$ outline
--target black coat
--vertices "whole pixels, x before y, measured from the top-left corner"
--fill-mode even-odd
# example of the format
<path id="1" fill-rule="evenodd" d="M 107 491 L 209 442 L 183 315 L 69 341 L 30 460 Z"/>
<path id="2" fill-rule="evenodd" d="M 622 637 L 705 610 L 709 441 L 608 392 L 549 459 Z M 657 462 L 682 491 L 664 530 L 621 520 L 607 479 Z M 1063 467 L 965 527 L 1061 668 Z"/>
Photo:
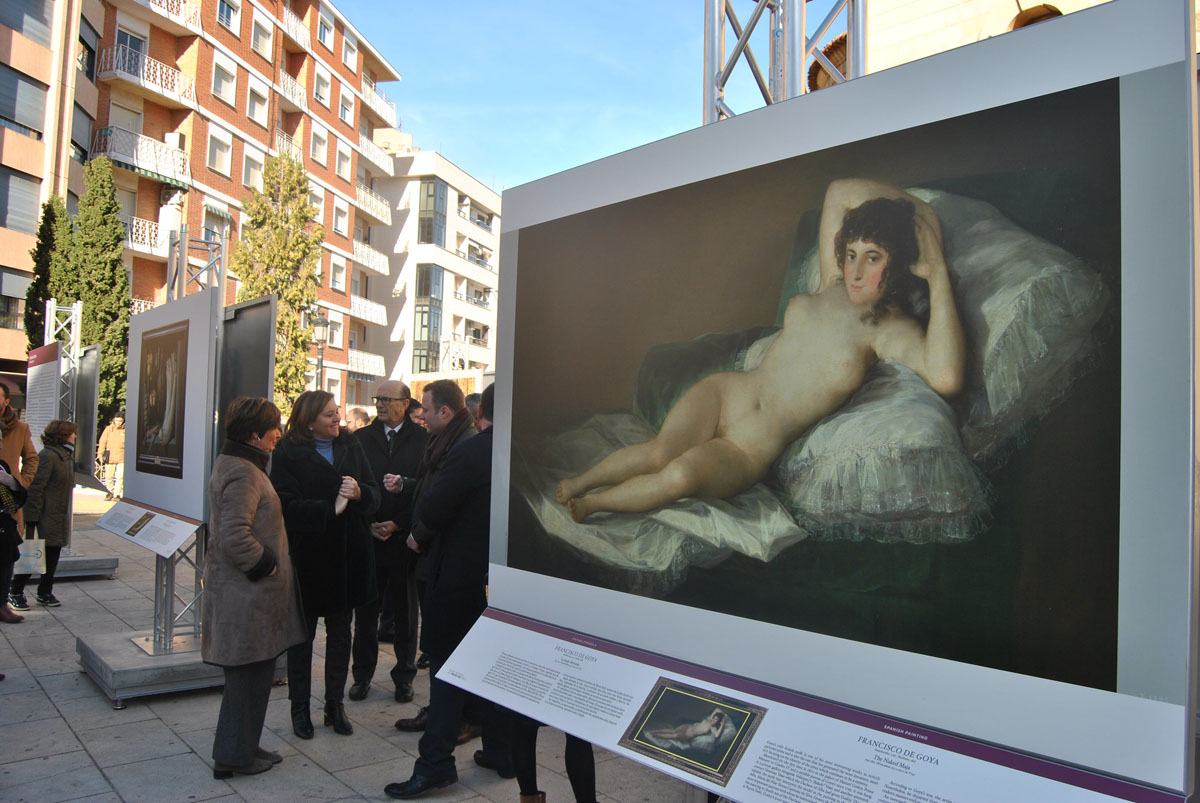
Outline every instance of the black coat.
<path id="1" fill-rule="evenodd" d="M 486 587 L 487 583 L 490 519 L 493 428 L 461 441 L 450 451 L 431 485 L 418 501 L 414 516 L 414 529 L 428 529 L 438 533 L 430 545 L 426 560 L 426 582 L 422 612 L 421 648 L 435 660 L 446 660 L 487 606 Z"/>
<path id="2" fill-rule="evenodd" d="M 17 527 L 16 519 L 6 511 L 0 510 L 0 563 L 13 563 L 20 558 L 19 547 L 22 537 Z M 25 488 L 19 480 L 19 475 L 15 475 L 18 477 L 17 488 L 11 492 L 18 507 L 24 504 L 27 493 Z M 1 459 L 0 464 L 7 472 L 11 473 L 9 465 Z M 6 600 L 0 602 L 7 604 Z"/>
<path id="3" fill-rule="evenodd" d="M 329 463 L 313 446 L 296 444 L 281 440 L 271 459 L 270 477 L 281 502 L 291 557 L 298 577 L 305 615 L 312 617 L 347 611 L 373 600 L 377 595 L 374 558 L 369 522 L 379 503 L 380 494 L 367 460 L 357 440 L 344 431 L 333 443 L 333 464 Z M 351 502 L 341 517 L 334 514 L 335 502 L 344 475 L 354 477 L 362 491 L 361 499 Z"/>
<path id="4" fill-rule="evenodd" d="M 399 530 L 387 541 L 374 540 L 376 561 L 380 564 L 390 566 L 402 565 L 413 560 L 413 553 L 406 547 L 405 542 L 410 529 L 415 488 L 412 483 L 406 483 L 401 493 L 395 494 L 383 489 L 383 475 L 397 474 L 410 478 L 414 477 L 428 438 L 428 431 L 407 419 L 396 434 L 389 448 L 385 425 L 377 418 L 369 425 L 361 428 L 353 434 L 362 447 L 375 481 L 381 493 L 381 502 L 371 522 L 393 521 Z"/>

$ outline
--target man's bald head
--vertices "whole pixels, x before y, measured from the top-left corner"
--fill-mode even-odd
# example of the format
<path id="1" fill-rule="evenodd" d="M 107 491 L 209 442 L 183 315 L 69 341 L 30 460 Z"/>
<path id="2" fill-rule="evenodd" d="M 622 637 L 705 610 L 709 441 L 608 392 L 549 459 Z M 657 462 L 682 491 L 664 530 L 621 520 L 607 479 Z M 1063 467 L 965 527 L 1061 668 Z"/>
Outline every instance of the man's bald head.
<path id="1" fill-rule="evenodd" d="M 398 380 L 388 380 L 383 382 L 378 386 L 375 397 L 377 417 L 386 427 L 391 428 L 397 426 L 404 420 L 411 397 L 411 392 L 406 384 Z"/>

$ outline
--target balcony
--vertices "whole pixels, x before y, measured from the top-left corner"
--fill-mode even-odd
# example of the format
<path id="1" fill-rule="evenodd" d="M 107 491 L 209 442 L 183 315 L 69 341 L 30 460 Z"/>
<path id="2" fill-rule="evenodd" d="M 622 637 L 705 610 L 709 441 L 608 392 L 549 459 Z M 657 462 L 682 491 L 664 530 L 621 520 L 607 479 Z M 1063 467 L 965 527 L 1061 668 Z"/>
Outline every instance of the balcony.
<path id="1" fill-rule="evenodd" d="M 356 183 L 356 203 L 357 207 L 385 225 L 390 226 L 392 222 L 390 203 L 386 199 L 363 184 Z"/>
<path id="2" fill-rule="evenodd" d="M 188 154 L 183 150 L 169 146 L 162 142 L 115 126 L 96 129 L 93 142 L 92 156 L 106 156 L 117 166 L 184 189 L 190 186 L 191 180 Z"/>
<path id="3" fill-rule="evenodd" d="M 390 271 L 389 261 L 386 255 L 363 242 L 355 240 L 353 244 L 353 257 L 355 262 L 364 268 L 385 276 L 389 275 Z"/>
<path id="4" fill-rule="evenodd" d="M 311 34 L 304 22 L 285 5 L 283 11 L 283 29 L 286 39 L 289 39 L 298 46 L 297 50 L 304 51 L 311 50 Z"/>
<path id="5" fill-rule="evenodd" d="M 475 225 L 490 233 L 493 231 L 492 227 L 486 220 L 486 218 L 475 216 L 463 211 L 459 211 L 459 216 L 464 219 L 468 220 Z"/>
<path id="6" fill-rule="evenodd" d="M 364 297 L 351 293 L 350 298 L 350 312 L 351 316 L 377 325 L 386 326 L 388 322 L 386 307 L 382 304 L 371 301 Z"/>
<path id="7" fill-rule="evenodd" d="M 133 217 L 122 216 L 122 222 L 126 229 L 125 248 L 136 253 L 162 258 L 166 258 L 168 254 L 168 248 L 166 239 L 160 235 L 159 223 L 155 221 Z"/>
<path id="8" fill-rule="evenodd" d="M 397 128 L 397 121 L 394 102 L 387 98 L 383 93 L 379 91 L 376 84 L 370 79 L 364 75 L 362 81 L 362 94 L 365 106 L 370 109 L 384 121 L 389 128 Z"/>
<path id="9" fill-rule="evenodd" d="M 360 133 L 359 142 L 360 155 L 366 158 L 388 176 L 393 176 L 393 158 L 364 134 Z"/>
<path id="10" fill-rule="evenodd" d="M 303 162 L 302 150 L 292 137 L 280 129 L 276 129 L 275 140 L 275 148 L 280 156 L 286 155 L 291 157 L 298 161 Z"/>
<path id="11" fill-rule="evenodd" d="M 469 251 L 457 250 L 456 254 L 466 260 L 482 267 L 494 273 L 495 269 L 485 256 L 473 251 Z"/>
<path id="12" fill-rule="evenodd" d="M 158 306 L 158 302 L 150 299 L 144 299 L 135 297 L 131 299 L 131 314 L 134 315 L 141 313 Z"/>
<path id="13" fill-rule="evenodd" d="M 279 74 L 280 102 L 282 109 L 286 112 L 307 111 L 307 96 L 304 88 L 295 78 L 282 70 Z"/>
<path id="14" fill-rule="evenodd" d="M 459 292 L 455 292 L 454 297 L 459 300 L 469 303 L 484 309 L 490 309 L 490 303 L 485 299 L 476 298 Z"/>
<path id="15" fill-rule="evenodd" d="M 124 45 L 102 49 L 99 56 L 98 75 L 99 80 L 114 80 L 133 93 L 170 108 L 196 108 L 195 82 L 193 78 L 172 67 Z"/>
<path id="16" fill-rule="evenodd" d="M 148 22 L 167 31 L 175 36 L 195 36 L 201 34 L 201 3 L 197 0 L 111 0 L 113 6 L 137 18 Z"/>
<path id="17" fill-rule="evenodd" d="M 350 348 L 347 352 L 347 367 L 350 372 L 375 377 L 383 377 L 385 373 L 385 361 L 382 355 Z"/>

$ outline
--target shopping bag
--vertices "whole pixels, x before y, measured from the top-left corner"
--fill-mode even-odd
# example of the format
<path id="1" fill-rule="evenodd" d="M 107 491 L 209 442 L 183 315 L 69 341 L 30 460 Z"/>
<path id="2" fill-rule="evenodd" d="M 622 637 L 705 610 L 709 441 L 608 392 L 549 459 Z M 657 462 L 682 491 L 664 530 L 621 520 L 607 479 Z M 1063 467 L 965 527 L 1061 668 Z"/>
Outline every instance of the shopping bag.
<path id="1" fill-rule="evenodd" d="M 46 565 L 45 558 L 45 539 L 38 538 L 22 539 L 20 546 L 20 556 L 15 565 L 13 571 L 15 575 L 26 575 L 41 574 L 45 572 Z"/>

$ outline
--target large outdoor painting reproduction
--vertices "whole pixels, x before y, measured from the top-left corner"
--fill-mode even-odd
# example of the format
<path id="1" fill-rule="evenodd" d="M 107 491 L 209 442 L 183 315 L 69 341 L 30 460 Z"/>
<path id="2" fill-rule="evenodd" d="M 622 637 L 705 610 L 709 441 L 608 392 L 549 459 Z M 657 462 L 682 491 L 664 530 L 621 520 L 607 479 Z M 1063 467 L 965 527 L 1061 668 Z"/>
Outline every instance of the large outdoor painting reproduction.
<path id="1" fill-rule="evenodd" d="M 752 168 L 522 229 L 519 234 L 508 565 L 513 567 L 723 613 L 919 653 L 1105 689 L 1115 689 L 1120 417 L 1120 211 L 1117 82 L 1104 82 Z"/>
<path id="2" fill-rule="evenodd" d="M 137 471 L 178 479 L 183 476 L 184 420 L 188 339 L 188 320 L 143 333 L 140 354 L 135 465 Z"/>

